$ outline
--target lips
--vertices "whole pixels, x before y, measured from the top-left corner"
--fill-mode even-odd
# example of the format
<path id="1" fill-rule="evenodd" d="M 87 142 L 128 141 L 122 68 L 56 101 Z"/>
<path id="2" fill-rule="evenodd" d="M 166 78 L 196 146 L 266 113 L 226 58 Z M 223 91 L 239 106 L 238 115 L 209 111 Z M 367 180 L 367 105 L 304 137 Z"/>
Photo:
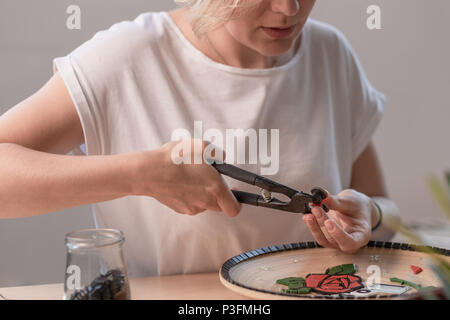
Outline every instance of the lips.
<path id="1" fill-rule="evenodd" d="M 272 38 L 279 39 L 287 38 L 288 37 L 292 34 L 296 27 L 296 25 L 293 25 L 293 26 L 277 28 L 278 27 L 262 27 L 262 29 L 266 34 Z"/>

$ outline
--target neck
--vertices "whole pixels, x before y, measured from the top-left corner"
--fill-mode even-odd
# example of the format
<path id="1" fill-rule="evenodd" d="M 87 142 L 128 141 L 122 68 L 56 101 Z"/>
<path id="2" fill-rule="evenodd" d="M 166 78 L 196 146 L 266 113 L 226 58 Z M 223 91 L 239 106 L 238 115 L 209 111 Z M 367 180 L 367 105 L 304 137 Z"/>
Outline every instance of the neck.
<path id="1" fill-rule="evenodd" d="M 205 43 L 204 50 L 205 54 L 209 56 L 214 61 L 235 67 L 253 69 L 261 69 L 274 67 L 275 61 L 275 57 L 270 57 L 264 56 L 257 52 L 237 42 L 231 35 L 225 27 L 221 27 L 207 33 L 201 41 Z"/>
<path id="2" fill-rule="evenodd" d="M 171 17 L 188 40 L 198 49 L 214 61 L 239 68 L 258 69 L 263 69 L 273 67 L 276 59 L 280 57 L 270 57 L 264 56 L 257 52 L 241 44 L 234 39 L 227 29 L 223 26 L 209 32 L 200 39 L 194 33 L 190 25 L 185 16 L 186 9 L 182 8 L 170 13 Z M 296 42 L 294 50 L 284 56 L 283 59 L 290 59 L 300 46 L 301 36 Z"/>

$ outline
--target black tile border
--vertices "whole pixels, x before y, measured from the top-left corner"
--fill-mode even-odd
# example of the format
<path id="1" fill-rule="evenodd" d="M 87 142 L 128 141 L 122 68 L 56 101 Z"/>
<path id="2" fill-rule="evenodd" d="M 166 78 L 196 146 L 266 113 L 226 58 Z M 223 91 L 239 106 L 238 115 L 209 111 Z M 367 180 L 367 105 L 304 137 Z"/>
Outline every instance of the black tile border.
<path id="1" fill-rule="evenodd" d="M 298 297 L 310 299 L 341 299 L 362 300 L 388 298 L 396 297 L 391 295 L 377 295 L 359 298 L 355 297 L 335 297 L 324 295 L 312 296 L 297 294 L 292 294 L 280 293 L 254 288 L 242 284 L 231 279 L 229 272 L 233 267 L 242 262 L 248 260 L 264 255 L 278 252 L 308 249 L 319 248 L 323 248 L 316 242 L 299 242 L 297 243 L 281 244 L 248 251 L 228 259 L 222 266 L 220 272 L 223 279 L 232 284 L 243 288 L 263 293 L 281 296 L 292 297 Z M 411 245 L 406 243 L 375 241 L 369 241 L 365 247 L 370 248 L 374 247 L 379 248 L 386 248 L 394 250 L 413 251 L 417 251 L 419 252 L 426 248 L 435 250 L 439 255 L 450 256 L 450 250 L 436 247 L 417 245 Z"/>

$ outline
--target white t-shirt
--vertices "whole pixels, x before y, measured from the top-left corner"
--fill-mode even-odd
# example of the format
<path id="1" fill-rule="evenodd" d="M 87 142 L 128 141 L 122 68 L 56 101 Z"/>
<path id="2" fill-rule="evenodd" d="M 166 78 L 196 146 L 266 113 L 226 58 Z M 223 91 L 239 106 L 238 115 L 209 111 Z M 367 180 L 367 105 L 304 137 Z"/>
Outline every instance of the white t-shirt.
<path id="1" fill-rule="evenodd" d="M 121 22 L 99 33 L 68 55 L 54 60 L 54 69 L 60 72 L 75 104 L 83 127 L 87 155 L 111 155 L 158 148 L 170 140 L 174 130 L 185 128 L 193 134 L 194 121 L 201 121 L 203 129 L 279 129 L 279 172 L 267 177 L 301 191 L 310 192 L 311 187 L 320 186 L 334 194 L 350 186 L 353 162 L 369 143 L 384 111 L 385 97 L 372 87 L 348 42 L 340 32 L 327 24 L 309 19 L 303 31 L 301 47 L 289 60 L 268 69 L 242 69 L 214 62 L 191 44 L 180 31 L 167 12 L 152 12 L 140 15 L 133 21 Z M 217 271 L 228 258 L 248 250 L 278 244 L 314 240 L 298 214 L 244 205 L 239 217 L 231 218 L 222 213 L 207 211 L 196 216 L 180 215 L 150 197 L 131 196 L 92 205 L 98 227 L 114 228 L 123 230 L 126 240 L 124 249 L 130 276 L 146 276 Z M 256 193 L 258 189 L 226 177 L 228 186 Z M 260 173 L 261 164 L 244 166 L 235 164 L 255 173 Z"/>

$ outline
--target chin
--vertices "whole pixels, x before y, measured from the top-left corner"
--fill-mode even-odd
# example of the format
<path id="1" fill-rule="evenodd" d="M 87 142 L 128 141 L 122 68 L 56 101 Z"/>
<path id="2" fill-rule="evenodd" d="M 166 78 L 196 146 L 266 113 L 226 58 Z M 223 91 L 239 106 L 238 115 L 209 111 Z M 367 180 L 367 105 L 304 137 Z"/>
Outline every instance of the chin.
<path id="1" fill-rule="evenodd" d="M 258 51 L 261 55 L 269 57 L 270 56 L 278 56 L 283 54 L 289 51 L 295 43 L 301 33 L 301 28 L 297 28 L 292 35 L 286 38 L 282 39 L 274 39 L 269 37 L 261 31 L 258 35 L 257 45 Z"/>
<path id="2" fill-rule="evenodd" d="M 261 55 L 269 57 L 272 56 L 278 56 L 283 54 L 289 51 L 293 44 L 293 42 L 291 41 L 286 41 L 283 43 L 274 43 L 266 44 L 262 45 L 258 51 Z"/>

